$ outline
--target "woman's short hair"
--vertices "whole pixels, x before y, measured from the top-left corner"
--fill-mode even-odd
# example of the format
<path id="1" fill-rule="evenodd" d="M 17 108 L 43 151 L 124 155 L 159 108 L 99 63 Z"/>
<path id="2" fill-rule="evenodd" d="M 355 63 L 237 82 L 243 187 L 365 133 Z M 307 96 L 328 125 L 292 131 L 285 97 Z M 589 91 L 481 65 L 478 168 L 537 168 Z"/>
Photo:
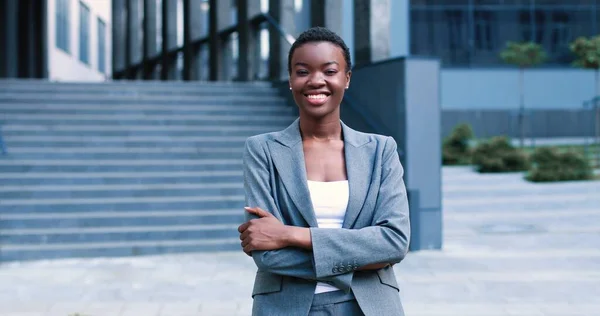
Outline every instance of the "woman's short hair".
<path id="1" fill-rule="evenodd" d="M 296 41 L 292 45 L 289 51 L 288 58 L 288 73 L 291 73 L 291 63 L 293 54 L 296 49 L 301 46 L 307 43 L 322 42 L 328 42 L 333 44 L 337 46 L 342 50 L 346 64 L 346 72 L 350 71 L 352 67 L 351 62 L 350 51 L 349 49 L 341 37 L 334 32 L 324 27 L 313 27 L 300 34 Z"/>

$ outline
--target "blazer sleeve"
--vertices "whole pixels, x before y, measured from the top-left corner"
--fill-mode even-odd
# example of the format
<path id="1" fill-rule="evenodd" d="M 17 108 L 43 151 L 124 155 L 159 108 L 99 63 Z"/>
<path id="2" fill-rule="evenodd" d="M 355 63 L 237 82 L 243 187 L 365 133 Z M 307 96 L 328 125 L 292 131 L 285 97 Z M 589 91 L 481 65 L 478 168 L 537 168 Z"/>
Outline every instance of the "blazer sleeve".
<path id="1" fill-rule="evenodd" d="M 312 241 L 316 273 L 317 278 L 331 276 L 354 270 L 365 265 L 377 263 L 398 263 L 404 258 L 408 250 L 410 234 L 409 209 L 405 185 L 403 181 L 403 168 L 400 162 L 396 142 L 388 136 L 384 149 L 382 167 L 381 182 L 374 210 L 373 225 L 359 229 L 330 229 L 310 228 Z"/>
<path id="2" fill-rule="evenodd" d="M 265 271 L 276 274 L 324 282 L 328 282 L 344 290 L 348 290 L 351 284 L 353 272 L 332 276 L 317 278 L 313 262 L 313 254 L 311 251 L 294 247 L 286 247 L 288 248 L 266 251 L 252 251 L 252 256 L 255 263 L 259 270 Z M 246 142 L 243 156 L 244 170 L 244 182 L 246 206 L 255 207 L 259 207 L 271 213 L 282 222 L 282 215 L 270 193 L 269 170 L 267 160 L 266 152 L 261 141 L 255 138 L 249 138 Z M 257 217 L 254 215 L 246 212 L 246 221 Z"/>

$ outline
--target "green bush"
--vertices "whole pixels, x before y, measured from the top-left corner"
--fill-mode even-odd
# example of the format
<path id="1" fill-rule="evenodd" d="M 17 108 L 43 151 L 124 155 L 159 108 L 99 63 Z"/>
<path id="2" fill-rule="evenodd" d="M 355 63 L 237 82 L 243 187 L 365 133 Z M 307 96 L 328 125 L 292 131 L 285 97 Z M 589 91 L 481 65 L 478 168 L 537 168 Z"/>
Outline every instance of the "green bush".
<path id="1" fill-rule="evenodd" d="M 531 168 L 526 178 L 527 180 L 535 182 L 567 181 L 574 180 L 585 180 L 592 179 L 593 175 L 592 169 L 584 157 L 574 152 L 560 152 L 553 148 L 543 147 L 535 150 L 530 157 L 532 164 Z"/>
<path id="2" fill-rule="evenodd" d="M 478 172 L 487 173 L 524 171 L 528 169 L 528 161 L 526 155 L 514 147 L 512 145 L 507 137 L 498 136 L 477 145 L 473 152 L 472 160 L 475 165 Z"/>
<path id="3" fill-rule="evenodd" d="M 444 165 L 460 165 L 469 164 L 471 159 L 471 151 L 469 145 L 469 143 L 473 137 L 473 133 L 469 124 L 460 124 L 455 127 L 450 135 L 444 140 L 442 150 L 442 160 Z"/>

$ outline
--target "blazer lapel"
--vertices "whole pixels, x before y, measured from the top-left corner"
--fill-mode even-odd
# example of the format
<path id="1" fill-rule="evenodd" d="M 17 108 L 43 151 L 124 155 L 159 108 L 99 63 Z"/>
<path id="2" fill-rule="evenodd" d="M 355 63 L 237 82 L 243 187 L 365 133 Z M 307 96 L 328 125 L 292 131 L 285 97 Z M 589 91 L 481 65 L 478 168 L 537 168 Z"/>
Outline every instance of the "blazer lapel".
<path id="1" fill-rule="evenodd" d="M 290 197 L 307 223 L 312 227 L 318 227 L 318 225 L 309 192 L 307 181 L 306 170 L 302 141 L 299 128 L 299 118 L 288 127 L 281 132 L 275 140 L 269 143 L 273 162 Z M 347 173 L 349 186 L 349 199 L 346 213 L 343 224 L 343 228 L 351 228 L 362 209 L 369 187 L 373 168 L 372 163 L 373 159 L 370 139 L 364 134 L 355 131 L 341 122 L 344 140 L 344 147 Z"/>
<path id="2" fill-rule="evenodd" d="M 303 217 L 310 227 L 318 227 L 318 225 L 311 200 L 307 182 L 306 169 L 303 149 L 299 127 L 299 119 L 294 122 L 277 137 L 276 141 L 270 142 L 271 156 L 287 192 Z"/>
<path id="3" fill-rule="evenodd" d="M 372 154 L 374 151 L 370 149 L 370 140 L 366 135 L 357 132 L 342 123 L 344 138 L 344 142 L 346 166 L 349 186 L 349 200 L 343 224 L 343 228 L 351 228 L 356 220 L 363 206 L 369 187 L 373 168 L 372 163 L 373 159 Z"/>

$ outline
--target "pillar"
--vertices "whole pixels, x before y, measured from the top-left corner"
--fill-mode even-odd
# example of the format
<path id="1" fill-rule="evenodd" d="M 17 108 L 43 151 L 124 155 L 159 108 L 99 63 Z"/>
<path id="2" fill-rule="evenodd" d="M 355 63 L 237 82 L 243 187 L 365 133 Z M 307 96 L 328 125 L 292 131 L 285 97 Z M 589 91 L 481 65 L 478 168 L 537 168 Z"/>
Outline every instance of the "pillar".
<path id="1" fill-rule="evenodd" d="M 209 68 L 210 66 L 209 75 L 209 80 L 213 81 L 217 81 L 221 80 L 223 76 L 222 71 L 221 45 L 221 40 L 218 33 L 219 29 L 219 20 L 218 22 L 219 14 L 218 15 L 219 7 L 219 1 L 215 0 L 209 0 L 209 7 L 210 5 L 209 14 Z"/>
<path id="2" fill-rule="evenodd" d="M 311 6 L 311 26 L 324 26 L 338 34 L 344 41 L 349 48 L 351 53 L 352 62 L 354 63 L 354 0 L 312 0 L 310 4 Z"/>
<path id="3" fill-rule="evenodd" d="M 162 5 L 162 55 L 161 80 L 171 80 L 175 78 L 176 66 L 176 56 L 170 56 L 169 52 L 177 47 L 177 1 L 163 0 Z"/>
<path id="4" fill-rule="evenodd" d="M 126 61 L 130 79 L 135 79 L 136 75 L 136 71 L 133 67 L 142 60 L 142 51 L 140 51 L 140 44 L 142 39 L 140 38 L 139 29 L 142 25 L 139 23 L 141 19 L 140 5 L 142 0 L 127 0 L 127 59 Z"/>
<path id="5" fill-rule="evenodd" d="M 183 0 L 183 35 L 184 41 L 183 58 L 183 80 L 198 80 L 200 77 L 200 67 L 199 50 L 197 47 L 193 47 L 191 43 L 202 35 L 202 21 L 204 15 L 200 14 L 202 1 L 190 0 Z"/>
<path id="6" fill-rule="evenodd" d="M 143 58 L 144 62 L 143 77 L 145 79 L 153 79 L 153 65 L 149 64 L 148 60 L 155 56 L 157 52 L 156 38 L 157 36 L 156 19 L 156 15 L 157 9 L 155 0 L 144 0 L 143 38 Z"/>
<path id="7" fill-rule="evenodd" d="M 112 61 L 113 73 L 118 73 L 124 70 L 126 66 L 126 45 L 125 36 L 127 28 L 126 27 L 126 4 L 125 0 L 112 0 L 112 18 L 111 22 L 112 26 Z M 123 73 L 119 74 L 117 79 L 123 79 Z"/>
<path id="8" fill-rule="evenodd" d="M 18 77 L 18 49 L 19 45 L 18 30 L 18 0 L 5 0 L 3 4 L 4 5 L 3 9 L 0 13 L 2 16 L 1 22 L 3 25 L 3 36 L 2 40 L 3 40 L 0 58 L 0 62 L 2 66 L 0 69 L 2 72 L 0 76 L 7 78 L 14 78 Z"/>
<path id="9" fill-rule="evenodd" d="M 269 78 L 276 81 L 283 80 L 287 80 L 288 76 L 287 69 L 287 65 L 288 53 L 291 46 L 285 39 L 277 29 L 270 25 L 269 34 L 270 51 L 269 66 Z M 294 0 L 269 0 L 269 13 L 284 31 L 292 35 L 296 33 L 295 25 L 294 23 L 295 19 Z"/>
<path id="10" fill-rule="evenodd" d="M 410 7 L 409 0 L 354 0 L 354 14 L 355 18 L 354 31 L 354 40 L 356 60 L 356 64 L 367 64 L 395 57 L 409 56 L 409 37 L 410 31 L 409 27 Z"/>
<path id="11" fill-rule="evenodd" d="M 238 80 L 243 81 L 250 81 L 254 75 L 253 54 L 255 50 L 255 43 L 254 32 L 252 32 L 252 26 L 248 23 L 249 5 L 248 0 L 239 0 L 237 9 L 238 23 L 239 54 L 238 61 Z"/>

